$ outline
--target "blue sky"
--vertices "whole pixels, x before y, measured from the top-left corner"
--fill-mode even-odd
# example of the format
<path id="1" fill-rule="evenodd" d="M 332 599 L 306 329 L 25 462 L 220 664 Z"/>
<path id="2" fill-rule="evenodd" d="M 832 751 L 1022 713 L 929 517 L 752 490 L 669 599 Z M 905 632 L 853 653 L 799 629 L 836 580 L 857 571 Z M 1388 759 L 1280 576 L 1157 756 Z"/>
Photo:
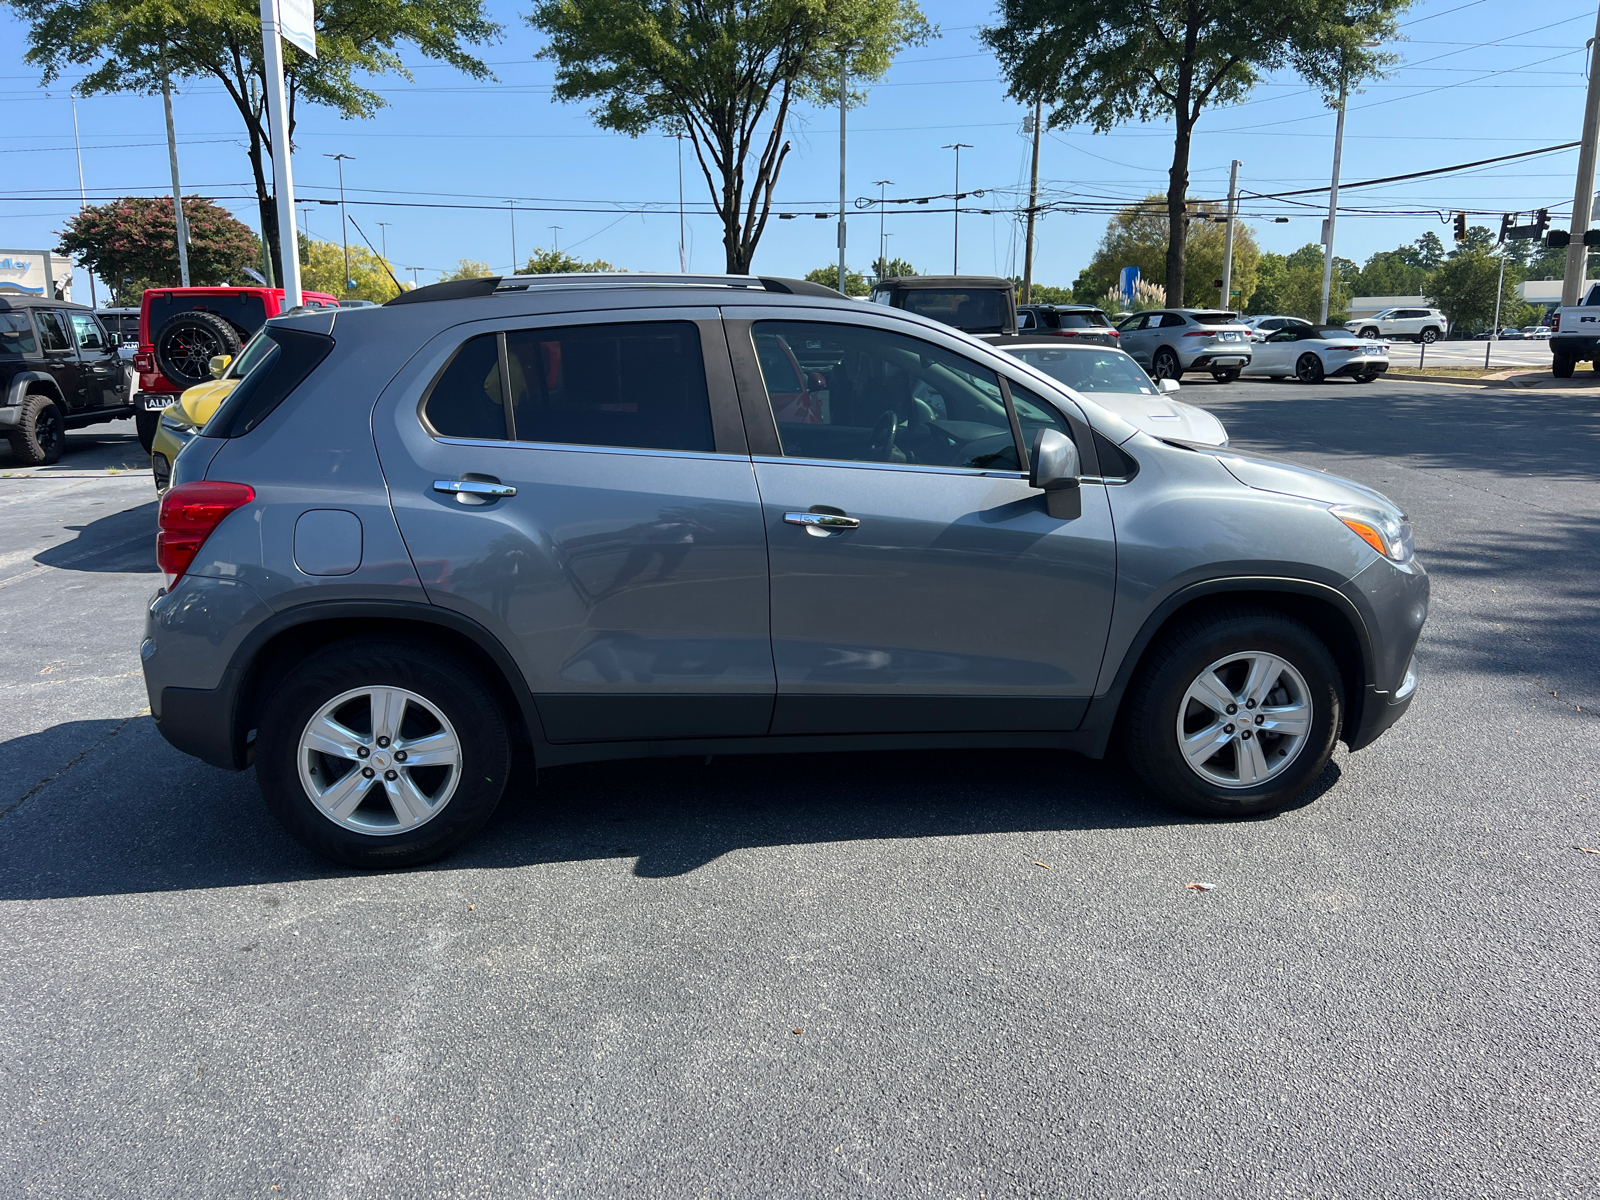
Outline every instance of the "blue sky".
<path id="1" fill-rule="evenodd" d="M 551 65 L 534 59 L 540 37 L 521 19 L 527 5 L 489 0 L 504 40 L 482 50 L 499 82 L 479 85 L 447 67 L 421 63 L 411 84 L 395 77 L 375 82 L 391 105 L 370 121 L 347 121 L 309 105 L 302 107 L 294 165 L 301 197 L 336 196 L 336 165 L 323 155 L 344 152 L 351 211 L 375 242 L 386 236 L 390 259 L 428 281 L 466 257 L 507 270 L 513 261 L 509 199 L 516 200 L 516 254 L 553 244 L 633 270 L 677 269 L 677 147 L 669 138 L 632 139 L 596 131 L 583 107 L 550 102 Z M 1342 175 L 1347 183 L 1575 141 L 1580 135 L 1592 7 L 1556 1 L 1531 10 L 1484 0 L 1422 0 L 1403 18 L 1402 67 L 1350 99 Z M 942 36 L 905 54 L 849 120 L 848 191 L 851 198 L 877 193 L 873 180 L 892 179 L 891 197 L 949 193 L 953 186 L 952 141 L 972 143 L 962 154 L 962 189 L 989 193 L 968 203 L 1002 209 L 1025 200 L 1029 146 L 1020 105 L 1006 99 L 993 58 L 975 38 L 988 6 L 923 0 Z M 66 80 L 46 94 L 23 59 L 24 29 L 7 11 L 0 22 L 0 249 L 39 247 L 75 212 L 78 181 Z M 1244 104 L 1203 114 L 1191 156 L 1191 196 L 1224 196 L 1230 159 L 1242 159 L 1241 188 L 1266 193 L 1327 184 L 1335 119 L 1318 96 L 1289 75 L 1266 81 Z M 1337 252 L 1358 261 L 1432 230 L 1450 240 L 1439 214 L 1464 209 L 1570 212 L 1575 149 L 1460 174 L 1342 193 Z M 1080 125 L 1047 135 L 1040 158 L 1042 191 L 1059 201 L 1132 199 L 1164 189 L 1172 142 L 1166 126 L 1134 124 L 1100 135 Z M 92 198 L 169 192 L 160 97 L 118 96 L 78 101 L 84 181 Z M 197 83 L 178 95 L 175 105 L 185 191 L 215 196 L 255 228 L 242 129 L 221 89 Z M 801 110 L 777 193 L 779 209 L 811 211 L 837 204 L 838 136 L 836 111 Z M 1067 285 L 1087 262 L 1106 225 L 1104 213 L 1055 213 L 1041 221 L 1035 275 L 1040 282 Z M 771 223 L 755 258 L 761 273 L 798 274 L 835 260 L 833 222 L 806 217 Z M 961 267 L 966 272 L 1020 273 L 1021 227 L 1011 215 L 971 213 L 961 218 Z M 925 271 L 951 268 L 950 214 L 910 211 L 886 216 L 889 251 Z M 1288 224 L 1252 220 L 1260 244 L 1282 253 L 1318 239 L 1324 194 L 1291 205 L 1245 201 L 1247 213 L 1294 213 Z M 686 154 L 690 267 L 721 271 L 720 230 L 705 212 L 706 186 Z M 874 212 L 850 221 L 850 265 L 863 268 L 877 252 L 879 220 Z M 314 206 L 308 224 L 314 237 L 338 239 L 337 209 Z M 74 293 L 88 299 L 81 272 Z"/>

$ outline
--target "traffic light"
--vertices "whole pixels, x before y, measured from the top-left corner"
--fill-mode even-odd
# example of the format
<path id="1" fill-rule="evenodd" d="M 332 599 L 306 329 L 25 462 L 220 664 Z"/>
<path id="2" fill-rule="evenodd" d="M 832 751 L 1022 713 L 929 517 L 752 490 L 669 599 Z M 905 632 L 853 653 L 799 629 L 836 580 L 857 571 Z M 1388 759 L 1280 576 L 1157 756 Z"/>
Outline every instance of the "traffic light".
<path id="1" fill-rule="evenodd" d="M 1510 231 L 1514 228 L 1517 214 L 1507 213 L 1502 215 L 1502 220 L 1498 242 L 1503 243 Z M 1459 231 L 1457 235 L 1458 240 L 1465 237 L 1464 228 L 1458 227 Z"/>
<path id="2" fill-rule="evenodd" d="M 1467 236 L 1467 217 L 1465 213 L 1456 213 L 1454 220 L 1454 237 L 1456 241 L 1465 241 Z"/>
<path id="3" fill-rule="evenodd" d="M 1546 236 L 1546 244 L 1548 248 L 1552 249 L 1568 247 L 1572 237 L 1568 231 L 1558 230 L 1552 230 Z"/>
<path id="4" fill-rule="evenodd" d="M 1586 231 L 1582 236 L 1582 244 L 1587 247 L 1600 246 L 1600 229 L 1591 229 Z"/>
<path id="5" fill-rule="evenodd" d="M 1549 225 L 1550 219 L 1548 209 L 1542 208 L 1534 212 L 1535 219 L 1534 223 L 1538 231 L 1534 237 L 1543 236 Z"/>

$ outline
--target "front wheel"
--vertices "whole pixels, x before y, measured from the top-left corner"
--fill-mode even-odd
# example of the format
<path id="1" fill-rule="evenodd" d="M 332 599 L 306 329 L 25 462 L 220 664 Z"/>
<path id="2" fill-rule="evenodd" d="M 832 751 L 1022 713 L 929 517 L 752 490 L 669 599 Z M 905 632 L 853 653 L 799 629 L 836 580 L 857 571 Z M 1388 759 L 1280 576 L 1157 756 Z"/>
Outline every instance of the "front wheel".
<path id="1" fill-rule="evenodd" d="M 511 746 L 503 712 L 483 683 L 460 660 L 430 647 L 383 639 L 354 638 L 328 646 L 295 667 L 264 704 L 257 741 L 257 771 L 266 803 L 290 834 L 315 854 L 355 867 L 382 868 L 408 866 L 436 859 L 465 842 L 487 821 L 500 800 L 510 768 Z"/>
<path id="2" fill-rule="evenodd" d="M 1213 371 L 1212 376 L 1216 382 L 1225 384 L 1234 382 L 1240 377 L 1242 368 L 1230 368 Z"/>
<path id="3" fill-rule="evenodd" d="M 1379 338 L 1379 330 L 1375 327 L 1365 327 L 1360 332 L 1359 336 L 1364 339 L 1373 340 Z"/>
<path id="4" fill-rule="evenodd" d="M 1180 809 L 1206 816 L 1248 816 L 1271 811 L 1293 801 L 1321 774 L 1332 753 L 1342 718 L 1342 688 L 1337 668 L 1326 646 L 1303 624 L 1270 610 L 1241 608 L 1215 611 L 1190 620 L 1167 634 L 1145 665 L 1128 700 L 1123 747 L 1132 768 L 1159 797 Z"/>
<path id="5" fill-rule="evenodd" d="M 1182 373 L 1181 367 L 1176 353 L 1168 347 L 1162 347 L 1155 352 L 1152 361 L 1152 372 L 1157 380 L 1164 379 L 1178 379 Z"/>
<path id="6" fill-rule="evenodd" d="M 24 397 L 15 427 L 10 436 L 10 443 L 13 453 L 23 464 L 31 466 L 50 465 L 60 460 L 66 447 L 64 418 L 60 407 L 48 396 L 34 393 Z"/>
<path id="7" fill-rule="evenodd" d="M 1296 365 L 1296 377 L 1300 382 L 1313 384 L 1322 382 L 1324 375 L 1323 367 L 1319 356 L 1308 352 L 1300 357 Z"/>

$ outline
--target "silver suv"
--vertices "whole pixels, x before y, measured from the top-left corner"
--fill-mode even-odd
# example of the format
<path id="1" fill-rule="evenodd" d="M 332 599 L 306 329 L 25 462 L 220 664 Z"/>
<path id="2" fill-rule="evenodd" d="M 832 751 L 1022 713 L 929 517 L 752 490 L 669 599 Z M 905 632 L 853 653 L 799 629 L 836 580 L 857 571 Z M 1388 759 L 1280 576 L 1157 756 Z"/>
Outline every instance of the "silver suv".
<path id="1" fill-rule="evenodd" d="M 1155 379 L 1176 379 L 1188 371 L 1209 371 L 1217 382 L 1233 382 L 1251 361 L 1251 331 L 1234 312 L 1194 309 L 1156 310 L 1133 314 L 1119 325 L 1121 348 L 1148 369 Z"/>
<path id="2" fill-rule="evenodd" d="M 1212 817 L 1257 814 L 1291 802 L 1321 773 L 1338 739 L 1359 750 L 1397 721 L 1413 698 L 1412 655 L 1427 611 L 1428 585 L 1403 514 L 1379 493 L 1325 474 L 1142 433 L 1087 395 L 945 324 L 792 280 L 632 275 L 463 280 L 415 290 L 382 307 L 291 315 L 267 322 L 251 369 L 177 461 L 161 510 L 158 555 L 166 586 L 150 602 L 142 656 L 153 717 L 170 743 L 222 768 L 255 767 L 268 806 L 306 847 L 340 862 L 373 867 L 428 861 L 471 837 L 499 803 L 518 748 L 539 767 L 627 756 L 1028 746 L 1102 755 L 1115 743 L 1157 798 Z"/>
<path id="3" fill-rule="evenodd" d="M 1448 331 L 1448 321 L 1442 311 L 1432 308 L 1399 307 L 1387 309 L 1372 316 L 1348 321 L 1343 326 L 1351 332 L 1368 339 L 1385 338 L 1403 338 L 1430 344 L 1444 337 Z"/>

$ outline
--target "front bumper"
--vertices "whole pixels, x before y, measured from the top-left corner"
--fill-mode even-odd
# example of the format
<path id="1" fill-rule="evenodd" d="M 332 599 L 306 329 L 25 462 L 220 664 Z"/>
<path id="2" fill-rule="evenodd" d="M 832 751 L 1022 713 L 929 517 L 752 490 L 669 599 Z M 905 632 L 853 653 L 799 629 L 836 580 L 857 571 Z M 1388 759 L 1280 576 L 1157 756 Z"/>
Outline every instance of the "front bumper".
<path id="1" fill-rule="evenodd" d="M 21 410 L 20 406 L 5 406 L 0 408 L 0 429 L 14 429 L 19 422 Z"/>
<path id="2" fill-rule="evenodd" d="M 1343 739 L 1353 751 L 1371 744 L 1406 713 L 1415 694 L 1417 683 L 1414 655 L 1428 611 L 1431 590 L 1426 572 L 1415 559 L 1402 566 L 1380 557 L 1350 580 L 1343 590 L 1355 603 L 1367 627 L 1370 653 L 1369 675 L 1359 697 L 1351 697 Z"/>

